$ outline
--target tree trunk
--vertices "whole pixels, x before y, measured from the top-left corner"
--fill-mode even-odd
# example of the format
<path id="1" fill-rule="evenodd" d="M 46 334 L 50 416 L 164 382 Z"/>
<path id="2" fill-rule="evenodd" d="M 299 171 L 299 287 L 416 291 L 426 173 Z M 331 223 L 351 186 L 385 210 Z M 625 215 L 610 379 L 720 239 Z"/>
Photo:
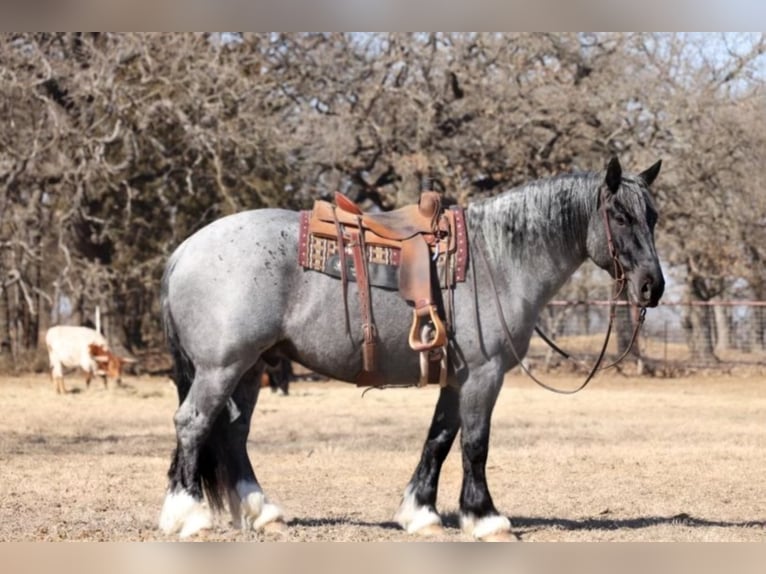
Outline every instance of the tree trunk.
<path id="1" fill-rule="evenodd" d="M 722 305 L 714 305 L 713 311 L 715 322 L 715 350 L 719 352 L 728 350 L 732 348 L 731 325 L 731 309 Z"/>
<path id="2" fill-rule="evenodd" d="M 9 289 L 6 287 L 3 288 L 4 324 L 3 349 L 7 351 L 14 357 L 13 340 L 12 336 L 13 332 L 11 303 Z M 4 271 L 2 276 L 5 276 Z"/>
<path id="3" fill-rule="evenodd" d="M 13 363 L 13 369 L 16 373 L 18 364 L 22 335 L 22 328 L 20 314 L 20 290 L 19 283 L 17 282 L 11 286 L 12 292 L 10 301 L 12 317 L 11 322 L 11 351 Z"/>
<path id="4" fill-rule="evenodd" d="M 747 347 L 754 352 L 758 353 L 766 350 L 766 307 L 762 306 L 752 306 L 749 310 L 749 314 L 751 318 L 750 325 L 749 341 Z M 753 292 L 757 300 L 762 301 L 766 301 L 766 284 L 760 283 L 753 287 Z"/>
<path id="5" fill-rule="evenodd" d="M 691 362 L 696 363 L 714 362 L 718 360 L 714 350 L 714 344 L 713 329 L 714 321 L 713 314 L 710 307 L 701 305 L 687 305 L 684 320 L 684 326 L 687 336 L 687 344 L 689 349 Z"/>
<path id="6" fill-rule="evenodd" d="M 703 304 L 694 304 L 695 302 L 706 303 L 719 294 L 720 289 L 715 289 L 715 284 L 711 287 L 704 278 L 690 271 L 686 279 L 686 286 L 691 302 L 685 308 L 683 324 L 687 337 L 687 342 L 691 363 L 705 363 L 718 362 L 718 358 L 715 353 L 715 316 L 711 306 Z"/>

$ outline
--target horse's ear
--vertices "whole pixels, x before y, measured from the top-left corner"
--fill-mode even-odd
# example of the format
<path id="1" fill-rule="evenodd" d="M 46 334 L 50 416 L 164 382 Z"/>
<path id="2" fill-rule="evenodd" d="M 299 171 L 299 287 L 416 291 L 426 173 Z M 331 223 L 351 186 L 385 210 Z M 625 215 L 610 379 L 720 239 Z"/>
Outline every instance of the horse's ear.
<path id="1" fill-rule="evenodd" d="M 622 168 L 618 159 L 615 155 L 609 162 L 607 168 L 605 181 L 608 188 L 612 193 L 616 193 L 619 188 L 622 178 Z"/>
<path id="2" fill-rule="evenodd" d="M 646 170 L 640 173 L 640 177 L 645 183 L 648 186 L 650 186 L 656 178 L 659 173 L 662 164 L 662 160 L 658 160 L 658 161 Z"/>

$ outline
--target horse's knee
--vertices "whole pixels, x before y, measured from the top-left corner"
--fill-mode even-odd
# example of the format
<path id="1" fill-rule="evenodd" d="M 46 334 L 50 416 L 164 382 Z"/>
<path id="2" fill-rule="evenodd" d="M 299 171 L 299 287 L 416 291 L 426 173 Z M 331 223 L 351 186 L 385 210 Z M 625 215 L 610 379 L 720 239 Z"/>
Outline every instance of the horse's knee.
<path id="1" fill-rule="evenodd" d="M 187 438 L 196 434 L 208 426 L 206 422 L 208 417 L 201 411 L 194 406 L 191 402 L 187 400 L 180 405 L 173 417 L 178 439 L 183 442 Z"/>

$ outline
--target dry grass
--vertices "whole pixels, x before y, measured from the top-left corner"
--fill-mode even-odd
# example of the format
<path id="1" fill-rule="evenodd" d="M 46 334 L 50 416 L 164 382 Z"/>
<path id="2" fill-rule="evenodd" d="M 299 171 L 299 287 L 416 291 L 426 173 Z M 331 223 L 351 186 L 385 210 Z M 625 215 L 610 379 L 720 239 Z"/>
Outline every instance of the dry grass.
<path id="1" fill-rule="evenodd" d="M 766 467 L 764 463 L 766 396 L 762 379 L 718 377 L 659 380 L 600 377 L 579 395 L 565 397 L 548 393 L 522 377 L 509 377 L 495 412 L 488 475 L 497 507 L 510 515 L 515 535 L 526 541 L 592 540 L 651 541 L 766 540 Z M 0 379 L 0 395 L 4 410 L 0 425 L 0 540 L 164 540 L 155 527 L 165 488 L 165 475 L 174 443 L 172 417 L 176 404 L 174 388 L 165 379 L 128 379 L 127 387 L 106 391 L 98 388 L 57 397 L 45 376 Z M 232 530 L 222 518 L 208 540 L 413 540 L 389 521 L 417 461 L 437 392 L 435 388 L 371 391 L 362 399 L 360 389 L 340 383 L 298 383 L 288 398 L 262 392 L 251 435 L 250 452 L 265 491 L 287 511 L 289 528 L 281 534 L 244 533 Z M 457 529 L 455 514 L 461 477 L 460 458 L 455 450 L 445 463 L 439 501 L 448 526 L 443 540 L 467 540 Z M 574 378 L 558 377 L 560 386 L 574 385 Z"/>

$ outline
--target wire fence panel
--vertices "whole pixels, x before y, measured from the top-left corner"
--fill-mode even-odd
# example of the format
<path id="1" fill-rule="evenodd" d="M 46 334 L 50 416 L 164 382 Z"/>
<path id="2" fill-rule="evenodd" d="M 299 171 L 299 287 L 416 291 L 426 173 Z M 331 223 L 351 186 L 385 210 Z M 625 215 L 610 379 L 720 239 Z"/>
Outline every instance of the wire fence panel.
<path id="1" fill-rule="evenodd" d="M 649 310 L 631 356 L 656 370 L 711 368 L 729 368 L 740 365 L 766 367 L 766 301 L 713 301 L 688 303 L 670 302 Z M 594 356 L 601 349 L 609 320 L 609 301 L 552 301 L 543 311 L 538 324 L 549 337 L 573 355 L 585 358 Z M 608 350 L 614 358 L 628 346 L 634 325 L 630 307 L 621 301 L 616 307 L 616 318 Z M 533 337 L 528 356 L 531 363 L 551 367 L 559 366 L 563 360 L 538 337 Z"/>

